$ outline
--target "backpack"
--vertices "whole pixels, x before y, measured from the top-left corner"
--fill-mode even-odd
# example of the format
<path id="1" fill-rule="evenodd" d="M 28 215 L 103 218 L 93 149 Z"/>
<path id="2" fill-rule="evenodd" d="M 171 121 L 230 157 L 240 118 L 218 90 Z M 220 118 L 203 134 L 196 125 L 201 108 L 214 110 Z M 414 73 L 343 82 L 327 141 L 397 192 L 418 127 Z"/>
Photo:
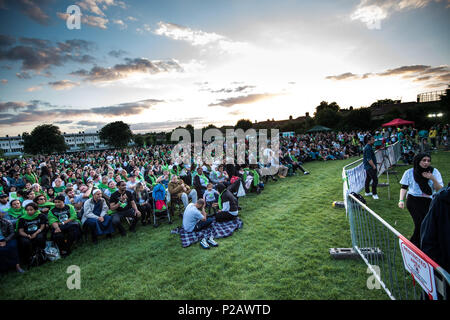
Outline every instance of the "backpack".
<path id="1" fill-rule="evenodd" d="M 42 249 L 37 249 L 31 257 L 30 256 L 29 268 L 39 266 L 43 264 L 47 261 L 47 257 L 44 250 Z"/>
<path id="2" fill-rule="evenodd" d="M 353 192 L 349 193 L 354 196 L 357 199 L 364 204 L 368 204 L 367 203 L 364 197 L 361 195 L 357 193 Z"/>

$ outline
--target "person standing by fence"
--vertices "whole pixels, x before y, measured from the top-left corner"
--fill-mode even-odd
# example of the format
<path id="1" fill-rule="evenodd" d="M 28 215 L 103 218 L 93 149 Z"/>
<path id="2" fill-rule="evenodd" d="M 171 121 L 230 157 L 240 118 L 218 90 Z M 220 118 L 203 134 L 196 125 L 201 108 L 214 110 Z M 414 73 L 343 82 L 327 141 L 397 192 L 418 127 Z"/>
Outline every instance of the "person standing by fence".
<path id="1" fill-rule="evenodd" d="M 379 199 L 377 192 L 378 179 L 377 174 L 376 159 L 375 154 L 373 150 L 373 146 L 375 141 L 374 137 L 369 134 L 365 137 L 366 143 L 363 152 L 363 165 L 366 172 L 365 189 L 365 196 L 373 196 L 373 199 Z M 370 184 L 372 181 L 372 192 L 370 192 Z"/>
<path id="2" fill-rule="evenodd" d="M 404 209 L 405 205 L 405 196 L 407 196 L 406 201 L 406 206 L 414 222 L 414 231 L 410 241 L 420 249 L 420 229 L 423 221 L 428 212 L 432 198 L 432 195 L 438 191 L 443 187 L 443 182 L 442 177 L 439 171 L 431 166 L 431 156 L 424 153 L 420 153 L 414 157 L 413 163 L 413 167 L 405 171 L 400 182 L 401 186 L 398 207 Z"/>

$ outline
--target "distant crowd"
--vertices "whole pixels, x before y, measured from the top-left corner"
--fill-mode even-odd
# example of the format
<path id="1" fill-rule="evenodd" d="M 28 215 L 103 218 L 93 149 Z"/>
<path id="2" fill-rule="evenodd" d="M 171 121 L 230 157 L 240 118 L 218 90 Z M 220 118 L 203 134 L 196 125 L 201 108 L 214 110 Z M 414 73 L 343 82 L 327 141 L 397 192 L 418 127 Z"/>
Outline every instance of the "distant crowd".
<path id="1" fill-rule="evenodd" d="M 240 209 L 238 198 L 253 191 L 257 195 L 262 192 L 266 183 L 297 174 L 310 174 L 303 165 L 311 161 L 341 160 L 361 155 L 365 136 L 370 133 L 375 137 L 375 149 L 400 141 L 405 154 L 420 147 L 429 149 L 448 144 L 448 125 L 419 131 L 413 128 L 381 128 L 375 131 L 327 132 L 280 137 L 279 154 L 269 149 L 264 150 L 263 157 L 249 162 L 250 155 L 246 151 L 245 164 L 230 164 L 224 159 L 209 165 L 193 157 L 191 163 L 186 164 L 172 160 L 172 145 L 160 145 L 103 151 L 70 153 L 48 156 L 20 157 L 12 159 L 0 159 L 0 272 L 14 269 L 23 273 L 22 266 L 36 264 L 39 256 L 44 256 L 48 240 L 52 240 L 63 256 L 70 254 L 74 247 L 89 235 L 95 244 L 100 236 L 111 237 L 115 233 L 125 236 L 127 232 L 124 226 L 129 225 L 129 232 L 135 232 L 140 220 L 142 226 L 153 225 L 157 227 L 163 218 L 171 222 L 177 207 L 183 217 L 183 227 L 192 231 L 196 225 L 183 216 L 191 203 L 201 210 L 207 209 L 209 218 L 215 217 L 216 221 L 228 221 L 236 218 Z"/>

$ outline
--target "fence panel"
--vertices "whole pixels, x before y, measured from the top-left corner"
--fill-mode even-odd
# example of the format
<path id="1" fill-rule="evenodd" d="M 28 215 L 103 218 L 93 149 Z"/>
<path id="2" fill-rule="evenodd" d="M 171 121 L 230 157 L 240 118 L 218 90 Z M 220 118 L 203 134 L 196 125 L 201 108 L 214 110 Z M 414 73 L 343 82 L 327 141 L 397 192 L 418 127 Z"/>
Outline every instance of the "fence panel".
<path id="1" fill-rule="evenodd" d="M 396 230 L 369 208 L 352 195 L 347 193 L 347 207 L 353 248 L 368 266 L 379 284 L 386 292 L 391 299 L 412 300 L 431 298 L 435 299 L 439 298 L 447 300 L 447 289 L 450 284 L 450 277 L 448 273 L 406 239 Z M 407 270 L 408 265 L 414 266 Z M 426 292 L 421 288 L 427 288 Z"/>

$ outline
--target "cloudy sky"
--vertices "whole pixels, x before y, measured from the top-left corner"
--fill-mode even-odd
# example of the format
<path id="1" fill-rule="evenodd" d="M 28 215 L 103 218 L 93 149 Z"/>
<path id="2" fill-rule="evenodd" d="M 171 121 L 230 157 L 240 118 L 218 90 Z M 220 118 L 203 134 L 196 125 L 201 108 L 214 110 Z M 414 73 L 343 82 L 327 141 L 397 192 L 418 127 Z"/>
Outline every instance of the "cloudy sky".
<path id="1" fill-rule="evenodd" d="M 180 0 L 176 1 L 86 0 L 75 1 L 47 0 L 0 0 L 0 136 L 21 134 L 44 122 L 58 125 L 63 132 L 96 131 L 108 122 L 119 120 L 128 122 L 135 133 L 166 130 L 190 123 L 198 129 L 211 123 L 218 125 L 231 124 L 242 118 L 260 121 L 302 116 L 307 112 L 312 113 L 321 100 L 335 101 L 343 108 L 367 106 L 378 99 L 388 98 L 414 101 L 418 93 L 445 89 L 450 82 L 450 0 L 322 0 L 318 1 L 268 0 Z M 80 29 L 70 29 L 74 11 L 67 11 L 72 4 L 81 9 Z"/>

